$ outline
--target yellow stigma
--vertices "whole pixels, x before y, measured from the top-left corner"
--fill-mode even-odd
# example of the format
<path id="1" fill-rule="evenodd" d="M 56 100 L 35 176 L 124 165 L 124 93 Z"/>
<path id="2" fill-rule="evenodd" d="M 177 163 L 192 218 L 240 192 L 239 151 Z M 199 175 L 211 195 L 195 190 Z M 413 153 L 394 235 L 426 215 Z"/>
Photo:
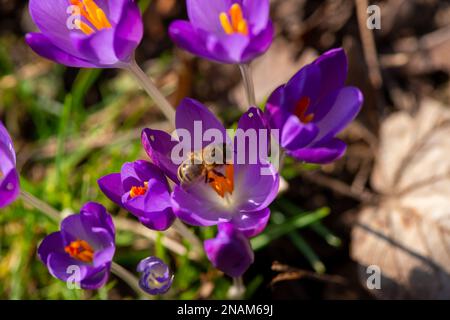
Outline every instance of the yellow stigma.
<path id="1" fill-rule="evenodd" d="M 241 6 L 237 2 L 231 6 L 231 7 L 228 13 L 224 12 L 220 13 L 219 17 L 221 25 L 226 34 L 231 35 L 236 33 L 247 36 L 249 33 L 248 24 L 243 15 Z"/>
<path id="2" fill-rule="evenodd" d="M 96 32 L 95 29 L 100 30 L 107 28 L 111 28 L 112 26 L 103 10 L 97 6 L 97 4 L 92 0 L 70 0 L 71 4 L 77 6 L 80 10 L 81 16 L 85 18 L 91 25 L 79 19 L 75 22 L 77 26 L 84 34 L 89 35 Z"/>

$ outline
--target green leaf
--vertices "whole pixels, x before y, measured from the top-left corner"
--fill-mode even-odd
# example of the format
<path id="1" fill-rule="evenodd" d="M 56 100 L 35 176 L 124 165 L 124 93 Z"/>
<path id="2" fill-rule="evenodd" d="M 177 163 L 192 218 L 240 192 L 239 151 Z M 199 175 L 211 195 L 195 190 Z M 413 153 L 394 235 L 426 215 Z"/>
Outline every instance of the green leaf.
<path id="1" fill-rule="evenodd" d="M 289 233 L 292 231 L 306 227 L 322 219 L 327 216 L 330 212 L 328 208 L 323 208 L 311 213 L 302 214 L 292 218 L 281 224 L 269 226 L 264 233 L 252 239 L 251 242 L 252 246 L 255 251 L 259 250 L 267 245 L 272 241 Z"/>

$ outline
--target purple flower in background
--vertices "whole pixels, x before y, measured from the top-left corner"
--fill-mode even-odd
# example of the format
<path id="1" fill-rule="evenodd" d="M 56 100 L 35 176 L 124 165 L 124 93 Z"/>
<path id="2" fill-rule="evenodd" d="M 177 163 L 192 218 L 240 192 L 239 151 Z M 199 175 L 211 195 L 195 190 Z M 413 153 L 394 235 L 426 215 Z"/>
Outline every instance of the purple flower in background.
<path id="1" fill-rule="evenodd" d="M 115 250 L 115 228 L 111 217 L 107 212 L 105 208 L 99 204 L 91 202 L 83 206 L 79 214 L 70 215 L 62 221 L 60 231 L 50 234 L 43 240 L 38 249 L 38 255 L 40 259 L 47 267 L 50 273 L 55 277 L 63 281 L 74 281 L 78 283 L 82 289 L 92 290 L 100 288 L 107 282 L 111 265 Z"/>
<path id="2" fill-rule="evenodd" d="M 231 277 L 240 277 L 245 273 L 254 260 L 254 255 L 248 238 L 241 232 L 235 229 L 231 223 L 223 223 L 218 225 L 218 234 L 215 238 L 204 241 L 204 248 L 208 258 L 215 267 Z"/>
<path id="3" fill-rule="evenodd" d="M 137 217 L 141 223 L 151 229 L 160 231 L 168 229 L 172 224 L 175 218 L 172 208 L 169 186 L 165 177 L 159 168 L 149 162 L 140 160 L 130 163 L 125 163 L 122 167 L 121 172 L 108 175 L 98 180 L 99 186 L 103 193 L 114 202 L 127 210 Z"/>
<path id="4" fill-rule="evenodd" d="M 19 181 L 19 177 L 16 168 L 16 157 L 12 141 L 10 136 L 3 124 L 0 121 L 0 209 L 5 207 L 15 201 L 19 194 L 20 190 Z"/>
<path id="5" fill-rule="evenodd" d="M 163 261 L 156 257 L 149 257 L 144 259 L 138 264 L 137 271 L 141 273 L 139 281 L 139 286 L 146 292 L 152 295 L 163 294 L 167 292 L 170 288 L 172 284 L 173 280 L 173 275 L 169 269 L 169 268 Z"/>
<path id="6" fill-rule="evenodd" d="M 274 200 L 277 194 L 279 185 L 279 176 L 274 167 L 262 160 L 254 164 L 235 162 L 208 170 L 202 174 L 204 167 L 193 172 L 201 176 L 191 181 L 180 181 L 178 175 L 180 166 L 175 164 L 171 157 L 173 149 L 180 143 L 196 153 L 203 152 L 217 140 L 198 142 L 199 137 L 205 137 L 212 128 L 221 135 L 221 143 L 231 141 L 219 120 L 203 105 L 193 99 L 184 99 L 177 109 L 176 118 L 176 125 L 178 137 L 182 131 L 189 133 L 194 141 L 176 141 L 168 134 L 162 131 L 147 129 L 143 130 L 142 141 L 145 149 L 153 162 L 163 170 L 167 176 L 177 183 L 172 194 L 172 203 L 175 214 L 186 223 L 197 226 L 210 226 L 225 222 L 229 222 L 249 237 L 255 236 L 264 229 L 270 216 L 269 204 Z M 239 121 L 238 128 L 245 132 L 250 129 L 257 130 L 263 127 L 260 113 L 255 108 L 251 108 Z M 244 144 L 244 154 L 250 154 L 250 144 Z M 237 138 L 237 133 L 234 145 L 238 145 Z M 201 124 L 200 129 L 196 124 Z M 261 173 L 266 168 L 265 174 Z"/>
<path id="7" fill-rule="evenodd" d="M 345 152 L 346 144 L 335 136 L 347 126 L 359 113 L 364 98 L 358 88 L 345 86 L 347 75 L 347 58 L 343 49 L 334 49 L 325 53 L 314 62 L 304 67 L 286 84 L 276 89 L 269 98 L 267 104 L 268 115 L 271 127 L 280 130 L 280 144 L 286 150 L 287 154 L 299 160 L 319 164 L 328 163 L 340 158 Z"/>
<path id="8" fill-rule="evenodd" d="M 26 37 L 26 42 L 36 53 L 46 58 L 71 67 L 106 68 L 122 67 L 131 61 L 135 49 L 141 41 L 143 34 L 143 25 L 139 8 L 134 0 L 30 0 L 29 7 L 31 16 L 41 33 L 29 33 Z"/>
<path id="9" fill-rule="evenodd" d="M 237 64 L 246 63 L 267 51 L 272 42 L 274 30 L 269 16 L 270 10 L 269 0 L 187 0 L 187 5 L 189 21 L 176 21 L 171 24 L 169 31 L 171 37 L 178 46 L 194 54 L 204 58 L 223 63 Z"/>

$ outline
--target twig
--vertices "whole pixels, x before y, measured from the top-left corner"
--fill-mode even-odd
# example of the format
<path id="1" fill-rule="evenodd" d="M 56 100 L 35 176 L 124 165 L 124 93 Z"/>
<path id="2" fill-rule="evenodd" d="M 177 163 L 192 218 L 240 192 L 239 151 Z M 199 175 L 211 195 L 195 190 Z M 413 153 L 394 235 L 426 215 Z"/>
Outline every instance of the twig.
<path id="1" fill-rule="evenodd" d="M 373 87 L 376 89 L 380 89 L 382 85 L 382 78 L 377 53 L 373 32 L 367 28 L 367 16 L 368 0 L 355 0 L 359 27 L 362 44 L 363 46 L 365 59 L 369 70 L 369 78 Z"/>
<path id="2" fill-rule="evenodd" d="M 286 281 L 297 280 L 307 278 L 324 282 L 327 282 L 340 285 L 349 285 L 346 279 L 340 276 L 335 275 L 319 274 L 305 270 L 299 269 L 286 265 L 280 263 L 275 261 L 272 266 L 272 270 L 282 273 L 273 278 L 270 284 L 272 286 L 279 282 Z"/>
<path id="3" fill-rule="evenodd" d="M 375 195 L 368 191 L 364 190 L 360 192 L 356 192 L 348 185 L 340 181 L 316 172 L 317 173 L 302 172 L 301 176 L 308 180 L 310 182 L 318 185 L 324 187 L 326 187 L 340 194 L 357 200 L 364 203 L 370 203 L 374 201 L 376 197 Z"/>

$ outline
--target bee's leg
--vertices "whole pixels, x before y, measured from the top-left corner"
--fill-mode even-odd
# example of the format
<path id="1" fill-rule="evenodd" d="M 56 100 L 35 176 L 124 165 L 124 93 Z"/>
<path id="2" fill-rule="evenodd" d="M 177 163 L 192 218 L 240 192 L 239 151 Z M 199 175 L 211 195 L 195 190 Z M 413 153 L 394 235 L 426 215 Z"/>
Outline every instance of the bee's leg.
<path id="1" fill-rule="evenodd" d="M 212 172 L 216 175 L 220 177 L 225 178 L 225 175 L 220 172 L 216 171 L 217 170 L 212 170 Z"/>
<path id="2" fill-rule="evenodd" d="M 205 184 L 214 182 L 214 178 L 208 176 L 210 175 L 206 174 L 205 177 Z"/>

